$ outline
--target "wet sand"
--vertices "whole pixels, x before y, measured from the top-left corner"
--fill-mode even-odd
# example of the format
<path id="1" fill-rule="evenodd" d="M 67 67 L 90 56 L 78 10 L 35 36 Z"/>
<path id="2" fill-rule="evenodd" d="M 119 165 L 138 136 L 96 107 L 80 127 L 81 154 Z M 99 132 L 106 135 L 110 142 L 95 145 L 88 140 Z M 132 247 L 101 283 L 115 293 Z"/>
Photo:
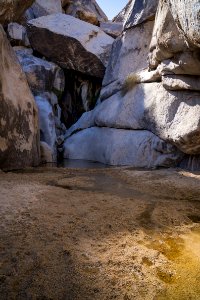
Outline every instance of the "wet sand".
<path id="1" fill-rule="evenodd" d="M 143 300 L 200 300 L 200 173 L 191 173 L 179 170 L 159 170 L 149 171 L 127 168 L 91 169 L 36 168 L 20 172 L 0 173 L 1 231 L 1 252 L 0 299 L 5 300 L 86 300 L 105 300 L 109 299 L 126 300 L 132 299 Z"/>

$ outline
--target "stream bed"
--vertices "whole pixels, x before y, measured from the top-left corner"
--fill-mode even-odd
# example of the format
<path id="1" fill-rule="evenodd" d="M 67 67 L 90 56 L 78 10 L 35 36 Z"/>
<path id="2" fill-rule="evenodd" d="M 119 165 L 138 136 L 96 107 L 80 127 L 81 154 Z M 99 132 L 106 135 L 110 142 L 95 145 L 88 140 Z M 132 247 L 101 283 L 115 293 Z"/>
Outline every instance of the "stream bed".
<path id="1" fill-rule="evenodd" d="M 125 300 L 129 299 L 146 300 L 186 300 L 190 299 L 199 300 L 200 288 L 200 176 L 198 172 L 191 173 L 179 169 L 143 170 L 135 170 L 131 168 L 108 168 L 98 165 L 80 165 L 79 161 L 77 165 L 57 168 L 49 166 L 6 173 L 0 173 L 1 207 L 0 213 L 1 227 L 1 262 L 0 293 L 3 300 L 20 299 L 99 300 L 110 299 Z"/>

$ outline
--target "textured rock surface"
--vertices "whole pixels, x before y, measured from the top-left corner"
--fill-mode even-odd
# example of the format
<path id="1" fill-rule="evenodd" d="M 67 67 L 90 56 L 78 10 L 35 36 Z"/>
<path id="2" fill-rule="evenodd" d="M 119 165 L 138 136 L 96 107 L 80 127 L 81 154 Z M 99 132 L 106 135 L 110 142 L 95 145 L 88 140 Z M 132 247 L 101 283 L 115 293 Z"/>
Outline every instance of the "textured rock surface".
<path id="1" fill-rule="evenodd" d="M 169 6 L 170 4 L 170 9 L 177 25 L 183 32 L 189 41 L 191 43 L 199 47 L 200 47 L 200 1 L 198 0 L 168 0 Z"/>
<path id="2" fill-rule="evenodd" d="M 150 66 L 155 69 L 161 61 L 171 58 L 176 54 L 184 51 L 188 51 L 188 46 L 186 42 L 182 33 L 178 29 L 176 25 L 168 5 L 165 1 L 161 0 L 159 4 L 156 16 L 154 29 L 153 32 L 152 39 L 150 47 Z"/>
<path id="3" fill-rule="evenodd" d="M 6 24 L 13 21 L 17 21 L 23 14 L 28 7 L 30 7 L 34 0 L 1 0 L 0 5 L 0 23 L 5 24 Z"/>
<path id="4" fill-rule="evenodd" d="M 1 104 L 0 111 L 0 167 L 4 169 L 13 169 L 36 165 L 39 163 L 39 142 L 38 125 L 37 110 L 34 99 L 27 83 L 26 78 L 20 66 L 13 50 L 10 46 L 2 27 L 0 25 L 0 100 Z"/>
<path id="5" fill-rule="evenodd" d="M 58 137 L 64 133 L 65 127 L 61 121 L 61 109 L 58 103 L 58 99 L 57 95 L 61 98 L 63 92 L 65 87 L 65 78 L 63 70 L 55 64 L 39 58 L 32 55 L 30 50 L 29 52 L 24 48 L 14 47 L 19 60 L 25 73 L 30 87 L 35 97 L 39 112 L 40 120 L 40 126 L 41 140 L 46 142 L 49 146 L 52 152 L 52 156 L 55 162 L 57 156 L 56 149 L 56 142 Z"/>
<path id="6" fill-rule="evenodd" d="M 123 23 L 117 22 L 101 22 L 100 24 L 100 28 L 107 34 L 113 37 L 114 38 L 118 37 L 122 32 L 123 30 Z"/>
<path id="7" fill-rule="evenodd" d="M 33 20 L 28 23 L 28 29 L 30 42 L 33 48 L 53 61 L 57 63 L 63 68 L 75 70 L 96 77 L 103 77 L 110 53 L 113 40 L 114 39 L 107 35 L 101 30 L 95 26 L 79 20 L 71 16 L 62 14 L 56 14 L 44 17 Z"/>
<path id="8" fill-rule="evenodd" d="M 197 52 L 185 52 L 177 54 L 171 59 L 165 60 L 161 63 L 159 64 L 157 69 L 161 76 L 162 75 L 168 75 L 172 74 L 181 75 L 195 75 L 199 76 L 200 74 L 200 64 L 199 53 Z"/>
<path id="9" fill-rule="evenodd" d="M 94 126 L 114 128 L 142 130 L 146 129 L 152 132 L 165 141 L 173 143 L 182 151 L 189 154 L 198 154 L 200 151 L 200 93 L 181 91 L 177 91 L 169 92 L 163 88 L 162 83 L 151 83 L 147 84 L 141 84 L 137 85 L 123 97 L 120 91 L 96 107 L 93 111 L 83 115 L 82 118 L 67 131 L 66 137 L 76 132 L 85 128 Z"/>
<path id="10" fill-rule="evenodd" d="M 63 70 L 59 66 L 54 63 L 46 61 L 46 60 L 36 57 L 29 52 L 25 49 L 16 47 L 15 51 L 22 67 L 25 73 L 30 87 L 34 94 L 36 94 L 47 91 L 50 92 L 55 92 L 59 94 L 64 91 L 65 83 L 65 78 Z"/>
<path id="11" fill-rule="evenodd" d="M 125 29 L 132 27 L 133 27 L 144 22 L 148 20 L 153 20 L 155 17 L 156 12 L 159 0 L 143 0 L 145 1 L 137 0 L 132 0 L 132 2 L 130 6 L 130 11 L 127 17 L 125 25 Z"/>
<path id="12" fill-rule="evenodd" d="M 120 22 L 124 23 L 127 18 L 128 18 L 132 5 L 132 2 L 135 0 L 129 0 L 126 6 L 120 11 L 118 15 L 114 17 L 112 21 L 115 22 Z"/>
<path id="13" fill-rule="evenodd" d="M 57 13 L 62 13 L 62 8 L 61 1 L 59 0 L 47 0 L 49 1 L 43 0 L 35 0 L 32 6 L 27 10 L 26 11 L 20 20 L 20 23 L 26 26 L 27 22 L 33 19 L 39 18 L 40 17 L 49 15 Z"/>
<path id="14" fill-rule="evenodd" d="M 65 13 L 73 16 L 80 19 L 81 20 L 85 21 L 94 25 L 99 25 L 100 22 L 104 22 L 108 20 L 107 17 L 95 0 L 83 0 L 75 1 L 63 0 L 62 3 Z"/>
<path id="15" fill-rule="evenodd" d="M 151 168 L 161 166 L 165 166 L 167 167 L 175 165 L 179 161 L 182 156 L 176 149 L 176 148 L 164 142 L 149 131 L 138 131 L 91 127 L 75 134 L 66 141 L 64 145 L 64 157 L 66 158 L 90 160 L 112 165 L 130 165 L 134 167 L 142 167 Z"/>
<path id="16" fill-rule="evenodd" d="M 158 11 L 157 12 L 153 34 L 150 49 L 149 61 L 151 70 L 157 68 L 162 61 L 165 66 L 165 73 L 170 74 L 174 74 L 199 75 L 200 65 L 200 51 L 191 45 L 190 45 L 185 37 L 184 32 L 179 29 L 175 21 L 171 12 L 170 7 L 165 1 L 161 0 L 159 3 Z M 194 24 L 190 24 L 191 28 Z M 161 65 L 161 70 L 163 67 Z"/>
<path id="17" fill-rule="evenodd" d="M 33 17 L 31 18 L 37 18 L 39 17 L 48 15 L 58 13 L 62 13 L 62 11 L 61 0 L 47 0 L 49 1 L 43 0 L 35 0 L 33 4 L 29 9 L 31 11 L 27 12 Z"/>
<path id="18" fill-rule="evenodd" d="M 135 73 L 147 68 L 148 67 L 148 63 L 147 59 L 149 51 L 149 45 L 151 40 L 151 36 L 153 29 L 154 21 L 150 21 L 146 23 L 130 29 L 124 32 L 121 37 L 117 38 L 114 43 L 112 48 L 112 52 L 109 61 L 108 65 L 103 82 L 103 87 L 101 93 L 101 100 L 105 99 L 116 92 L 121 88 L 123 83 L 126 76 L 132 72 Z"/>
<path id="19" fill-rule="evenodd" d="M 196 91 L 200 91 L 200 76 L 193 76 L 175 75 L 167 75 L 162 77 L 162 83 L 165 88 L 169 90 L 187 90 Z"/>

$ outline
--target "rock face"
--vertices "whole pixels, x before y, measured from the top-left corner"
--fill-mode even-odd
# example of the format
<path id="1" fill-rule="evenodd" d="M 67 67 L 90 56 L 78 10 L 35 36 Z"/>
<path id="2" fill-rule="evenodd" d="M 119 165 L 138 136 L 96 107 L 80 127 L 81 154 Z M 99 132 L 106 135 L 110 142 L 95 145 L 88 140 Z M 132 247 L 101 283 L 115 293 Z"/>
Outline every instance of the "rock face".
<path id="1" fill-rule="evenodd" d="M 200 47 L 200 4 L 199 0 L 168 0 L 169 6 L 175 21 L 175 22 L 179 28 L 184 34 L 188 41 L 198 47 Z"/>
<path id="2" fill-rule="evenodd" d="M 131 7 L 132 7 L 133 0 L 129 0 L 126 6 L 120 11 L 118 15 L 114 17 L 112 21 L 115 22 L 119 22 L 124 23 L 126 19 L 127 19 L 131 11 Z"/>
<path id="3" fill-rule="evenodd" d="M 65 13 L 75 17 L 81 20 L 98 26 L 100 22 L 103 22 L 108 21 L 107 17 L 103 11 L 101 9 L 95 0 L 83 0 L 77 1 L 63 0 L 62 3 Z"/>
<path id="4" fill-rule="evenodd" d="M 10 45 L 0 24 L 0 100 L 1 104 L 0 113 L 0 165 L 1 169 L 13 169 L 36 165 L 39 163 L 39 156 L 40 152 L 39 145 L 39 138 L 38 125 L 37 110 L 34 99 L 27 83 L 26 78 L 20 66 L 13 50 Z"/>
<path id="5" fill-rule="evenodd" d="M 162 77 L 162 81 L 163 87 L 167 89 L 168 90 L 187 90 L 196 91 L 200 91 L 200 76 L 193 76 L 175 75 L 166 75 Z"/>
<path id="6" fill-rule="evenodd" d="M 40 136 L 41 141 L 46 142 L 49 146 L 52 152 L 52 157 L 55 162 L 57 157 L 57 152 L 56 148 L 57 144 L 57 138 L 64 133 L 65 127 L 61 122 L 61 109 L 59 105 L 57 95 L 61 97 L 65 87 L 65 78 L 63 70 L 55 64 L 39 58 L 32 55 L 31 50 L 21 49 L 15 46 L 15 50 L 22 67 L 25 73 L 30 87 L 35 97 L 36 102 L 38 107 L 39 114 Z"/>
<path id="7" fill-rule="evenodd" d="M 119 92 L 108 99 L 96 107 L 93 112 L 90 112 L 82 117 L 77 124 L 70 133 L 89 127 L 96 126 L 123 129 L 131 129 L 140 130 L 145 129 L 151 131 L 162 139 L 173 144 L 185 153 L 192 154 L 198 154 L 200 151 L 200 132 L 199 128 L 200 124 L 200 93 L 180 91 L 169 92 L 163 88 L 162 83 L 150 83 L 148 84 L 139 84 L 125 95 L 122 97 L 121 92 Z"/>
<path id="8" fill-rule="evenodd" d="M 21 17 L 28 7 L 30 7 L 34 0 L 1 0 L 0 5 L 0 23 L 3 24 L 7 24 L 12 21 L 17 21 Z"/>
<path id="9" fill-rule="evenodd" d="M 131 146 L 140 166 L 153 166 L 147 160 L 145 154 L 143 164 L 133 149 L 138 149 L 139 142 L 147 132 L 162 141 L 164 148 L 173 145 L 169 154 L 178 159 L 170 161 L 175 166 L 182 165 L 177 161 L 185 156 L 183 165 L 193 161 L 198 165 L 200 150 L 200 104 L 199 81 L 200 59 L 198 45 L 199 40 L 194 28 L 199 27 L 198 17 L 194 8 L 198 8 L 195 1 L 186 1 L 160 0 L 157 9 L 158 1 L 130 1 L 124 12 L 126 16 L 124 33 L 114 42 L 110 58 L 103 81 L 103 85 L 98 103 L 94 110 L 84 114 L 65 134 L 65 156 L 73 157 L 73 150 L 76 158 L 93 159 L 112 164 L 121 164 L 124 152 L 123 143 L 126 150 Z M 147 148 L 151 157 L 152 138 L 142 141 Z M 129 159 L 125 164 L 137 165 L 134 160 Z M 112 162 L 112 151 L 118 154 Z M 183 7 L 188 9 L 183 17 Z M 192 31 L 185 32 L 186 25 Z M 128 138 L 133 135 L 137 135 L 137 139 Z M 186 19 L 191 22 L 191 26 L 185 23 Z M 156 8 L 157 10 L 155 21 L 151 21 L 155 16 Z M 85 144 L 84 138 L 88 143 L 88 150 Z M 83 146 L 83 154 L 78 150 Z M 161 161 L 163 156 L 158 150 Z M 117 134 L 119 139 L 115 141 Z M 141 145 L 141 154 L 143 150 Z"/>
<path id="10" fill-rule="evenodd" d="M 150 61 L 150 68 L 156 68 L 160 62 L 175 57 L 173 56 L 179 54 L 180 52 L 189 51 L 188 46 L 186 42 L 182 33 L 178 29 L 176 25 L 168 5 L 165 1 L 161 0 L 158 7 L 152 38 L 150 49 L 150 53 L 149 57 Z"/>
<path id="11" fill-rule="evenodd" d="M 53 61 L 57 63 L 64 68 L 78 71 L 88 75 L 102 78 L 104 74 L 113 41 L 113 39 L 95 26 L 79 20 L 71 16 L 60 14 L 56 14 L 44 17 L 33 20 L 28 23 L 28 30 L 30 42 L 33 48 Z"/>
<path id="12" fill-rule="evenodd" d="M 130 12 L 127 16 L 127 18 L 125 24 L 125 29 L 127 29 L 133 27 L 142 23 L 148 20 L 154 20 L 159 0 L 147 0 L 143 1 L 139 0 L 132 0 L 132 2 L 130 5 Z"/>
<path id="13" fill-rule="evenodd" d="M 25 73 L 30 87 L 32 91 L 35 95 L 42 92 L 54 92 L 58 95 L 64 91 L 65 83 L 65 78 L 63 70 L 59 66 L 54 63 L 38 58 L 31 54 L 32 50 L 28 51 L 24 48 L 17 48 L 16 46 L 15 51 Z"/>
<path id="14" fill-rule="evenodd" d="M 173 146 L 164 142 L 149 131 L 140 131 L 124 130 L 108 128 L 91 127 L 75 134 L 65 142 L 64 158 L 79 159 L 97 161 L 105 164 L 114 165 L 130 165 L 134 167 L 139 167 L 152 168 L 162 166 L 168 167 L 172 166 L 180 160 L 181 154 L 176 152 Z"/>
<path id="15" fill-rule="evenodd" d="M 148 63 L 147 59 L 149 51 L 149 47 L 151 39 L 152 29 L 153 31 L 154 21 L 150 21 L 146 23 L 130 29 L 124 32 L 121 37 L 117 38 L 113 44 L 112 51 L 109 62 L 103 81 L 103 86 L 101 92 L 101 101 L 107 98 L 121 89 L 125 79 L 128 74 L 142 71 L 144 69 L 148 68 Z"/>

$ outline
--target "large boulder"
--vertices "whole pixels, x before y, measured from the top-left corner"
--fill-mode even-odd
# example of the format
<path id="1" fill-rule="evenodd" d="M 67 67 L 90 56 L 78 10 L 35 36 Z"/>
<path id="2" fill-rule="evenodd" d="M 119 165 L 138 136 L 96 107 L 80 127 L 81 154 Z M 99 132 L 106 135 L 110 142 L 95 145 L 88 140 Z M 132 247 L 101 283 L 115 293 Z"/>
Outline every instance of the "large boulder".
<path id="1" fill-rule="evenodd" d="M 0 23 L 3 24 L 7 24 L 10 22 L 19 20 L 28 7 L 30 7 L 34 1 L 35 0 L 1 0 L 0 5 Z"/>
<path id="2" fill-rule="evenodd" d="M 169 144 L 167 144 L 149 131 L 138 131 L 117 129 L 92 127 L 79 132 L 75 134 L 66 140 L 64 146 L 64 158 L 89 160 L 111 165 L 130 165 L 134 167 L 154 168 L 163 166 L 168 167 L 176 165 L 178 161 L 182 158 L 182 154 L 177 151 L 176 148 Z"/>
<path id="3" fill-rule="evenodd" d="M 39 134 L 38 125 L 37 110 L 34 99 L 27 83 L 26 78 L 20 66 L 16 56 L 7 39 L 4 30 L 0 24 L 0 100 L 1 104 L 0 113 L 0 167 L 3 169 L 13 169 L 36 165 L 39 163 L 39 156 L 40 152 L 39 145 Z"/>
<path id="4" fill-rule="evenodd" d="M 117 22 L 101 22 L 100 24 L 100 28 L 107 34 L 113 37 L 114 38 L 116 38 L 121 35 L 121 34 L 123 30 L 123 23 Z"/>
<path id="5" fill-rule="evenodd" d="M 189 91 L 168 91 L 163 87 L 162 83 L 150 83 L 146 84 L 138 84 L 124 96 L 121 92 L 117 93 L 97 107 L 95 122 L 98 126 L 102 126 L 118 128 L 147 129 L 157 135 L 162 139 L 175 145 L 182 151 L 189 154 L 200 154 L 200 93 Z"/>
<path id="6" fill-rule="evenodd" d="M 54 14 L 48 16 L 42 17 L 28 22 L 28 30 L 30 42 L 33 48 L 51 60 L 57 63 L 64 68 L 74 70 L 93 76 L 102 78 L 104 75 L 106 65 L 107 66 L 112 44 L 114 40 L 97 27 L 77 19 L 71 16 L 63 14 Z"/>
<path id="7" fill-rule="evenodd" d="M 59 95 L 61 95 L 64 90 L 65 86 L 65 78 L 63 70 L 59 66 L 54 63 L 48 61 L 37 57 L 33 55 L 31 50 L 27 50 L 26 48 L 14 47 L 15 51 L 22 67 L 25 73 L 30 87 L 32 91 L 35 95 L 42 92 L 53 92 Z"/>
<path id="8" fill-rule="evenodd" d="M 200 93 L 188 91 L 167 91 L 162 85 L 162 83 L 149 83 L 147 84 L 138 84 L 131 90 L 127 94 L 123 95 L 119 92 L 97 106 L 93 111 L 83 115 L 81 119 L 66 132 L 66 137 L 76 132 L 85 128 L 94 126 L 124 129 L 131 129 L 140 130 L 145 129 L 151 131 L 162 139 L 175 145 L 183 152 L 189 154 L 200 154 Z"/>
<path id="9" fill-rule="evenodd" d="M 100 22 L 103 22 L 108 21 L 108 18 L 99 6 L 95 0 L 84 0 L 74 1 L 66 0 L 62 0 L 62 3 L 65 13 L 75 17 L 83 21 L 85 21 L 94 25 L 99 25 Z"/>
<path id="10" fill-rule="evenodd" d="M 38 18 L 39 17 L 57 13 L 62 13 L 62 9 L 61 0 L 47 0 L 49 1 L 43 0 L 35 0 L 33 4 L 25 13 L 21 21 L 24 22 L 26 22 L 32 19 Z"/>
<path id="11" fill-rule="evenodd" d="M 141 163 L 139 155 L 135 155 L 134 149 L 139 149 L 136 140 L 129 138 L 130 134 L 136 136 L 139 142 L 147 132 L 155 136 L 166 145 L 173 145 L 174 153 L 181 158 L 180 151 L 187 161 L 191 156 L 197 168 L 200 150 L 200 102 L 199 83 L 200 62 L 199 50 L 197 46 L 181 27 L 173 11 L 175 1 L 160 0 L 155 21 L 148 21 L 154 18 L 158 1 L 141 1 L 133 0 L 128 5 L 130 10 L 128 14 L 125 29 L 121 37 L 114 42 L 109 62 L 103 82 L 103 86 L 98 104 L 94 110 L 86 113 L 65 133 L 65 157 L 91 159 L 112 164 L 112 151 L 116 150 L 116 154 L 125 153 L 129 157 L 129 143 L 131 139 L 134 154 L 138 159 L 137 163 L 130 159 L 128 164 L 143 166 L 148 166 L 147 160 Z M 144 140 L 138 153 L 143 156 L 143 145 L 151 150 L 152 139 Z M 120 165 L 121 159 L 125 161 L 124 157 L 119 155 L 116 160 Z M 187 20 L 199 19 L 191 16 Z M 83 147 L 83 153 L 79 150 L 81 144 Z M 149 48 L 150 49 L 149 62 L 148 60 Z M 193 23 L 190 28 L 195 28 Z M 174 166 L 179 161 L 174 161 Z M 177 14 L 180 18 L 178 10 Z"/>
<path id="12" fill-rule="evenodd" d="M 124 82 L 124 79 L 131 73 L 136 73 L 148 68 L 148 63 L 147 59 L 149 51 L 149 47 L 151 40 L 152 30 L 153 32 L 154 21 L 149 21 L 144 24 L 141 24 L 124 32 L 119 38 L 117 38 L 113 44 L 112 50 L 108 65 L 103 82 L 103 87 L 101 93 L 101 101 L 109 97 L 113 94 L 120 90 Z"/>
<path id="13" fill-rule="evenodd" d="M 145 1 L 137 0 L 132 0 L 131 6 L 130 8 L 130 12 L 127 16 L 127 18 L 125 21 L 125 29 L 129 29 L 127 28 L 133 27 L 142 23 L 149 20 L 154 20 L 158 4 L 159 0 L 143 0 Z"/>

